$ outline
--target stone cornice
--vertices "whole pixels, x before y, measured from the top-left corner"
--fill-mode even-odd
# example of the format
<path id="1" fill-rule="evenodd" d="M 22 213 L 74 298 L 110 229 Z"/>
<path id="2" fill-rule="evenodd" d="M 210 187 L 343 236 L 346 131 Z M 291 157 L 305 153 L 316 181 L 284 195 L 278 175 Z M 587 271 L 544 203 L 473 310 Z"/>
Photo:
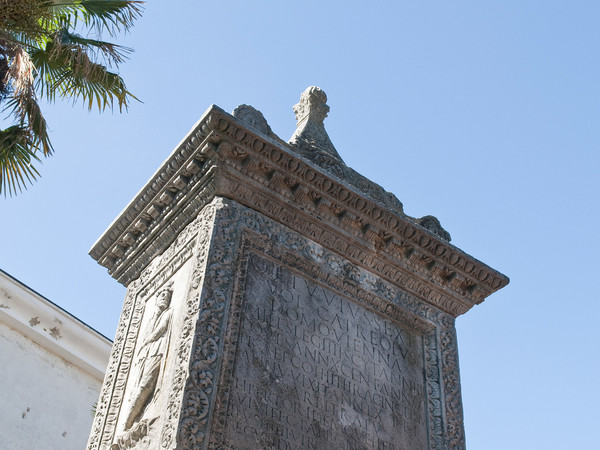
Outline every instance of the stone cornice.
<path id="1" fill-rule="evenodd" d="M 206 126 L 211 111 L 220 109 L 212 105 L 205 113 L 136 196 L 95 243 L 89 253 L 95 260 L 108 269 L 110 274 L 124 285 L 128 285 L 154 257 L 164 251 L 182 229 L 194 218 L 198 210 L 214 195 L 210 190 L 210 182 L 214 173 L 210 164 L 205 164 L 206 157 L 201 147 L 206 144 L 206 139 L 210 131 Z"/>
<path id="2" fill-rule="evenodd" d="M 401 208 L 391 206 L 383 188 L 361 177 L 360 185 L 341 179 L 299 154 L 291 147 L 248 125 L 213 105 L 207 111 L 141 191 L 92 248 L 90 255 L 108 269 L 112 276 L 125 285 L 135 279 L 154 257 L 164 251 L 184 227 L 192 221 L 202 207 L 216 195 L 232 198 L 280 222 L 391 281 L 414 286 L 413 292 L 425 300 L 456 316 L 462 313 L 508 283 L 508 278 L 450 244 L 402 213 Z"/>

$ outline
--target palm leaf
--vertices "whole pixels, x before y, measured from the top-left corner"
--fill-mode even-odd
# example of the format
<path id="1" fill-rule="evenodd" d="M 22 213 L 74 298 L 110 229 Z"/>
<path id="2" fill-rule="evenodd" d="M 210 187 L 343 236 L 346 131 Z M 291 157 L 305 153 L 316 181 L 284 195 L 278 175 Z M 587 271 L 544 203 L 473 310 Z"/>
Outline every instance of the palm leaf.
<path id="1" fill-rule="evenodd" d="M 59 2 L 55 2 L 51 7 L 53 13 L 52 20 L 48 20 L 43 24 L 47 29 L 74 28 L 81 22 L 88 28 L 94 28 L 99 35 L 104 31 L 114 36 L 116 33 L 129 30 L 133 25 L 136 19 L 141 15 L 143 2 L 139 1 L 117 0 L 64 0 Z"/>
<path id="2" fill-rule="evenodd" d="M 133 49 L 114 44 L 109 42 L 96 39 L 85 38 L 79 35 L 72 33 L 65 29 L 62 29 L 54 35 L 52 42 L 54 51 L 59 51 L 65 47 L 74 53 L 79 52 L 85 52 L 89 57 L 97 62 L 111 66 L 116 66 L 127 58 L 128 54 L 133 52 Z M 96 60 L 101 58 L 101 61 Z"/>
<path id="3" fill-rule="evenodd" d="M 13 126 L 4 130 L 0 130 L 0 193 L 11 196 L 22 189 L 35 180 L 39 173 L 32 163 L 41 161 L 37 155 L 31 152 L 31 142 L 28 130 L 22 127 L 17 126 Z"/>
<path id="4" fill-rule="evenodd" d="M 123 78 L 109 70 L 124 61 L 132 50 L 100 39 L 101 33 L 106 32 L 113 35 L 117 32 L 129 30 L 142 11 L 142 2 L 125 0 L 0 0 L 0 102 L 15 119 L 15 125 L 0 132 L 0 193 L 12 195 L 33 181 L 40 174 L 31 164 L 39 160 L 38 151 L 46 157 L 53 152 L 48 133 L 47 125 L 37 101 L 38 95 L 52 102 L 57 96 L 82 101 L 91 110 L 95 105 L 100 111 L 117 106 L 120 111 L 127 108 L 131 99 L 138 100 L 126 87 Z M 72 31 L 83 28 L 96 32 L 95 39 L 80 36 Z"/>
<path id="5" fill-rule="evenodd" d="M 115 32 L 126 31 L 132 27 L 135 20 L 141 15 L 143 2 L 139 1 L 107 0 L 83 0 L 81 4 L 85 11 L 84 18 L 86 25 L 95 27 L 100 31 L 105 28 L 109 33 L 114 34 Z"/>
<path id="6" fill-rule="evenodd" d="M 71 97 L 74 99 L 79 98 L 85 103 L 90 111 L 95 105 L 100 112 L 104 110 L 108 107 L 113 108 L 116 104 L 121 111 L 128 108 L 130 98 L 137 99 L 130 91 L 128 91 L 122 78 L 117 74 L 108 71 L 105 67 L 100 65 L 88 64 L 85 70 L 80 70 L 75 66 L 73 70 L 65 75 L 57 84 L 55 88 L 64 98 Z"/>
<path id="7" fill-rule="evenodd" d="M 70 35 L 70 41 L 56 44 L 56 40 L 48 44 L 45 49 L 39 49 L 33 52 L 31 56 L 32 60 L 38 69 L 38 87 L 41 93 L 50 101 L 54 101 L 57 95 L 63 98 L 81 99 L 87 106 L 91 110 L 95 104 L 100 112 L 108 107 L 112 108 L 116 102 L 120 110 L 127 109 L 130 99 L 137 99 L 126 87 L 121 77 L 107 69 L 104 65 L 96 63 L 90 59 L 86 46 L 90 45 L 93 49 L 97 43 L 104 44 L 100 41 L 94 41 Z"/>

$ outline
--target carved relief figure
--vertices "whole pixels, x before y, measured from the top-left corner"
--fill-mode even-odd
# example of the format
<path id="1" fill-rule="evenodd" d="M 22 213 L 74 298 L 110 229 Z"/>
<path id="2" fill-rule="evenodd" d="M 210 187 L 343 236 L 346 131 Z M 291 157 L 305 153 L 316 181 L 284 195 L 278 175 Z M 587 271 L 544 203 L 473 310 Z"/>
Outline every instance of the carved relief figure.
<path id="1" fill-rule="evenodd" d="M 156 310 L 147 324 L 146 335 L 138 353 L 136 365 L 139 366 L 137 379 L 135 381 L 133 394 L 130 399 L 126 413 L 125 429 L 129 429 L 134 423 L 140 419 L 147 406 L 154 398 L 158 392 L 157 385 L 161 374 L 163 370 L 169 343 L 172 314 L 170 304 L 173 292 L 170 285 L 157 293 L 156 300 Z"/>

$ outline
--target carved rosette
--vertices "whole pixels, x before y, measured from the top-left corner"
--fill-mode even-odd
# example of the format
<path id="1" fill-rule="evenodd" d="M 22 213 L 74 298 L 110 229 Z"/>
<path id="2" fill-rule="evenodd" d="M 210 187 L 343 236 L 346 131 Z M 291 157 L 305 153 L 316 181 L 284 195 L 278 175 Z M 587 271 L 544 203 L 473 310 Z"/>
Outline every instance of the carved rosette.
<path id="1" fill-rule="evenodd" d="M 180 409 L 180 414 L 176 421 L 172 420 L 163 432 L 161 442 L 162 448 L 173 448 L 175 438 L 178 449 L 199 449 L 205 447 L 210 408 L 213 402 L 215 388 L 214 384 L 219 370 L 218 359 L 221 349 L 224 316 L 226 304 L 231 295 L 234 263 L 237 249 L 236 230 L 236 221 L 230 218 L 232 211 L 228 204 L 221 199 L 215 199 L 207 208 L 214 219 L 215 223 L 210 242 L 199 243 L 199 266 L 205 266 L 204 278 L 196 274 L 193 279 L 185 322 L 183 336 L 178 352 L 179 366 L 177 370 L 176 383 L 171 393 L 168 410 L 170 420 L 174 419 Z"/>
<path id="2" fill-rule="evenodd" d="M 177 351 L 175 370 L 166 410 L 165 424 L 161 434 L 161 448 L 174 448 L 175 438 L 178 433 L 178 421 L 182 413 L 182 399 L 187 383 L 190 378 L 198 379 L 198 375 L 194 370 L 190 370 L 190 354 L 192 346 L 196 339 L 195 326 L 200 305 L 200 292 L 205 275 L 208 255 L 211 244 L 215 214 L 217 207 L 214 203 L 204 208 L 198 219 L 200 229 L 196 243 L 196 249 L 195 263 L 190 282 L 190 287 L 187 297 L 185 313 L 181 335 L 176 347 Z M 196 408 L 201 407 L 203 399 L 198 399 L 195 405 Z M 189 403 L 187 408 L 194 407 L 194 404 Z"/>

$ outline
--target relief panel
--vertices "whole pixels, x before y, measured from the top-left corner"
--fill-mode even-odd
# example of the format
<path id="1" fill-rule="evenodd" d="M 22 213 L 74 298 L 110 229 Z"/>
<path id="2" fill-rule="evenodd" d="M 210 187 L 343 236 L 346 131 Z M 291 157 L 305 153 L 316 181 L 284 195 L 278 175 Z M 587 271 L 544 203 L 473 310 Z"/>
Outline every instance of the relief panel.
<path id="1" fill-rule="evenodd" d="M 424 374 L 424 352 L 423 335 L 380 315 L 262 256 L 253 253 L 249 258 L 244 285 L 241 290 L 241 317 L 233 376 L 226 419 L 225 444 L 227 448 L 321 449 L 325 448 L 356 449 L 370 448 L 419 450 L 427 448 L 426 397 Z"/>

